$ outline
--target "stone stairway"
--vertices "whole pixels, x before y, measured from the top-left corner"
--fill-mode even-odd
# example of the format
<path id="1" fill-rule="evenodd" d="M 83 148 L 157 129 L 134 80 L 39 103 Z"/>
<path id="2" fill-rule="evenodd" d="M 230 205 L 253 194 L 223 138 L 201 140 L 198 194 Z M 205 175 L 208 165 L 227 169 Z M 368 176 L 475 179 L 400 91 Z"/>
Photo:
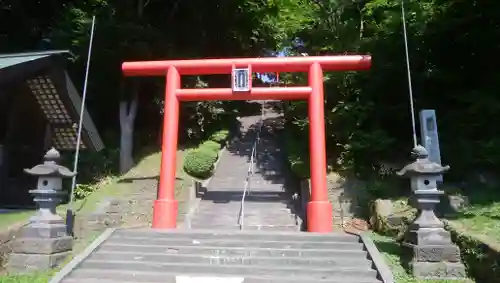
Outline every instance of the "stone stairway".
<path id="1" fill-rule="evenodd" d="M 98 239 L 81 255 L 76 258 L 48 283 L 210 283 L 315 283 L 319 282 L 332 283 L 393 283 L 392 276 L 385 276 L 391 272 L 379 267 L 384 265 L 380 255 L 371 241 L 367 241 L 366 237 L 344 233 L 321 234 L 300 232 L 292 207 L 291 194 L 285 190 L 286 172 L 283 164 L 284 160 L 274 130 L 279 119 L 268 119 L 262 131 L 255 172 L 250 181 L 250 194 L 245 198 L 242 231 L 238 222 L 245 179 L 247 174 L 252 145 L 255 138 L 255 123 L 259 117 L 247 117 L 242 119 L 243 133 L 241 138 L 234 141 L 220 158 L 217 170 L 203 195 L 193 216 L 187 218 L 185 228 L 176 230 L 132 229 L 109 230 Z"/>
<path id="2" fill-rule="evenodd" d="M 242 128 L 241 138 L 235 140 L 227 147 L 227 151 L 222 154 L 215 173 L 208 186 L 195 214 L 189 221 L 188 226 L 195 229 L 225 229 L 240 230 L 239 220 L 241 216 L 243 223 L 242 228 L 246 230 L 282 230 L 295 231 L 300 229 L 296 217 L 291 210 L 291 194 L 285 190 L 285 173 L 284 158 L 276 139 L 275 128 L 272 124 L 278 116 L 271 114 L 267 115 L 260 133 L 260 137 L 256 152 L 257 152 L 256 163 L 254 167 L 254 173 L 249 180 L 249 192 L 244 201 L 244 210 L 241 212 L 244 184 L 247 177 L 252 149 L 259 127 L 258 123 L 260 116 L 243 117 L 241 120 Z"/>
<path id="3" fill-rule="evenodd" d="M 377 277 L 377 271 L 372 268 L 372 263 L 358 236 L 337 233 L 325 234 L 288 232 L 197 230 L 182 230 L 162 231 L 147 229 L 117 230 L 60 282 L 65 283 L 170 283 L 179 282 L 276 283 L 311 282 L 350 283 L 370 283 L 381 282 Z"/>

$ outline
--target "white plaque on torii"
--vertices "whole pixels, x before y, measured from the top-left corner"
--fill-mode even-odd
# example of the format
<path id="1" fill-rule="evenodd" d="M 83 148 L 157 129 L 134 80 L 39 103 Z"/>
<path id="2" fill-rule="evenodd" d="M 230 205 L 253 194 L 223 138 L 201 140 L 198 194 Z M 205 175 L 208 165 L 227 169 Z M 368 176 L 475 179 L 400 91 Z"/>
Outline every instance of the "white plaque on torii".
<path id="1" fill-rule="evenodd" d="M 232 88 L 233 92 L 246 92 L 250 91 L 251 83 L 251 79 L 250 68 L 234 68 L 232 74 Z"/>

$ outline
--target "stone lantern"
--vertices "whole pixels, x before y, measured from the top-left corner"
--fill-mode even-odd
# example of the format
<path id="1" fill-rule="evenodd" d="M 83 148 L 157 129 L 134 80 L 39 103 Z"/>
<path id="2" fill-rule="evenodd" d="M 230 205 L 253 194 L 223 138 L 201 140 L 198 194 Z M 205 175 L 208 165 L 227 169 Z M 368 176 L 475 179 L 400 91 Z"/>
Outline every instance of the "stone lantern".
<path id="1" fill-rule="evenodd" d="M 31 217 L 28 225 L 22 228 L 19 232 L 19 236 L 13 241 L 12 252 L 8 264 L 9 271 L 41 271 L 50 269 L 60 264 L 72 250 L 73 238 L 67 235 L 67 228 L 64 219 L 56 213 L 56 207 L 60 203 L 66 192 L 62 191 L 62 184 L 63 178 L 68 178 L 74 176 L 74 173 L 67 168 L 58 164 L 60 155 L 58 151 L 53 148 L 48 151 L 44 157 L 44 163 L 29 169 L 24 170 L 27 174 L 38 177 L 37 188 L 29 191 L 34 196 L 34 200 L 37 204 L 38 209 L 35 215 Z"/>
<path id="2" fill-rule="evenodd" d="M 461 261 L 459 248 L 451 240 L 450 233 L 444 229 L 444 224 L 435 214 L 435 207 L 440 201 L 440 196 L 445 193 L 437 189 L 437 182 L 441 175 L 450 169 L 450 167 L 432 162 L 428 159 L 428 151 L 423 147 L 419 145 L 413 149 L 412 154 L 417 160 L 406 166 L 397 174 L 401 176 L 409 177 L 411 182 L 411 188 L 414 195 L 415 203 L 418 209 L 418 214 L 413 223 L 409 226 L 404 239 L 403 246 L 409 255 L 409 266 L 414 276 L 420 279 L 456 279 L 465 278 L 465 268 Z"/>

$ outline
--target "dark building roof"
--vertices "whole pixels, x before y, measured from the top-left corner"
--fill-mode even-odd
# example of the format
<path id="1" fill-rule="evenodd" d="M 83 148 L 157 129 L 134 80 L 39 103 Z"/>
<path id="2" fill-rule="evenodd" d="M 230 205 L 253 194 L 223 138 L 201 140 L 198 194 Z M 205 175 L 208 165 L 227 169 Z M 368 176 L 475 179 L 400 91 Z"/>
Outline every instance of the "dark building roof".
<path id="1" fill-rule="evenodd" d="M 28 86 L 44 114 L 47 121 L 51 124 L 53 133 L 52 138 L 53 146 L 60 150 L 71 150 L 75 149 L 77 142 L 77 129 L 82 102 L 81 97 L 72 82 L 64 67 L 65 55 L 71 55 L 70 51 L 62 50 L 49 51 L 8 54 L 0 54 L 0 87 L 11 84 L 22 83 Z M 90 116 L 85 108 L 83 118 L 82 140 L 81 147 L 91 149 L 98 151 L 105 147 Z"/>

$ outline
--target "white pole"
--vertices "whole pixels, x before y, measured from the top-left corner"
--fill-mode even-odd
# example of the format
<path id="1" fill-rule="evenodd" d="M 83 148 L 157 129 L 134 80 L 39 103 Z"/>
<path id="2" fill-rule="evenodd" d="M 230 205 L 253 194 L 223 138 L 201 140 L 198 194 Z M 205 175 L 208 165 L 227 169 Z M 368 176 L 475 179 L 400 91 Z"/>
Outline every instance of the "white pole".
<path id="1" fill-rule="evenodd" d="M 86 70 L 82 100 L 80 112 L 78 129 L 77 136 L 77 141 L 75 153 L 74 157 L 73 172 L 77 172 L 79 157 L 81 138 L 82 129 L 83 123 L 83 116 L 85 108 L 85 104 L 87 91 L 88 78 L 90 63 L 93 41 L 94 36 L 95 20 L 95 16 L 93 16 L 92 21 L 90 40 L 88 52 L 88 56 L 86 66 Z M 68 212 L 72 213 L 74 200 L 74 192 L 76 185 L 76 173 L 72 179 L 72 184 L 71 186 Z"/>

